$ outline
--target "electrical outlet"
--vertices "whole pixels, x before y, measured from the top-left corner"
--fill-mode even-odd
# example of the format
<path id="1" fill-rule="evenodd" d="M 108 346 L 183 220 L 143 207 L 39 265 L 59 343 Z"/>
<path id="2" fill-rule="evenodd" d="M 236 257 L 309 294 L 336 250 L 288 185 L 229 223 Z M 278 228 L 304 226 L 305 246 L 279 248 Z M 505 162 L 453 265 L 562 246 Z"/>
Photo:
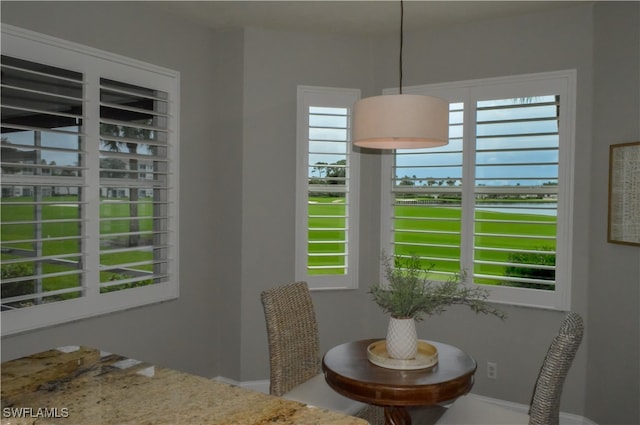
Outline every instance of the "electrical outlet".
<path id="1" fill-rule="evenodd" d="M 493 362 L 487 362 L 487 378 L 492 379 L 497 379 L 497 363 Z"/>

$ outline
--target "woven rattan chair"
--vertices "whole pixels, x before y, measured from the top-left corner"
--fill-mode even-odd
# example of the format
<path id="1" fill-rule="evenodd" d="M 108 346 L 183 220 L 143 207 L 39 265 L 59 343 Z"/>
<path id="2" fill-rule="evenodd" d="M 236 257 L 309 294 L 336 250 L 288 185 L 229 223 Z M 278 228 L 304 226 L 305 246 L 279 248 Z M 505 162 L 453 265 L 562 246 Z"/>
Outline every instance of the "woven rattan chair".
<path id="1" fill-rule="evenodd" d="M 566 376 L 582 340 L 583 334 L 583 322 L 581 316 L 571 311 L 564 320 L 557 335 L 553 340 L 549 348 L 543 363 L 536 382 L 528 414 L 511 410 L 473 396 L 464 396 L 458 399 L 450 406 L 437 423 L 441 425 L 463 424 L 468 425 L 490 424 L 527 425 L 559 425 L 559 412 L 561 395 Z"/>
<path id="2" fill-rule="evenodd" d="M 298 401 L 318 407 L 326 408 L 362 418 L 374 425 L 384 424 L 384 414 L 382 408 L 357 402 L 340 395 L 328 386 L 321 371 L 321 362 L 319 344 L 318 329 L 312 301 L 306 282 L 296 282 L 265 290 L 261 295 L 266 320 L 270 359 L 270 394 Z"/>

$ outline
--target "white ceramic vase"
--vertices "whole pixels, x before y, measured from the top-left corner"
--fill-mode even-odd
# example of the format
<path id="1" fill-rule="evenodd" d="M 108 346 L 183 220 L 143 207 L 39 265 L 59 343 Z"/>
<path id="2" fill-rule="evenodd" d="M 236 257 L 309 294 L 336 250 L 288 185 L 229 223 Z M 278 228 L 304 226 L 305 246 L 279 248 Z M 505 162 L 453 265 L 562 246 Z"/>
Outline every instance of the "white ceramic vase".
<path id="1" fill-rule="evenodd" d="M 418 342 L 415 321 L 413 318 L 398 318 L 390 317 L 387 333 L 386 342 L 387 352 L 392 359 L 406 360 L 415 358 L 417 351 Z"/>

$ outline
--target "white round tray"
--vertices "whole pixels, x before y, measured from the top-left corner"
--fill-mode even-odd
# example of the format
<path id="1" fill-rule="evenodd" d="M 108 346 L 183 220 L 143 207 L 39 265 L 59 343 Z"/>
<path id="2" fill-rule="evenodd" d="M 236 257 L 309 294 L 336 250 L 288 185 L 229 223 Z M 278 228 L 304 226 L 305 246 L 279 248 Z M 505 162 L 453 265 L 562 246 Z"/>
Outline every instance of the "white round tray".
<path id="1" fill-rule="evenodd" d="M 436 347 L 423 340 L 418 340 L 418 350 L 415 358 L 411 359 L 403 360 L 391 358 L 388 353 L 386 347 L 386 340 L 380 340 L 369 345 L 367 349 L 367 353 L 369 361 L 378 366 L 391 369 L 404 370 L 413 370 L 430 368 L 434 366 L 438 363 L 438 353 Z"/>

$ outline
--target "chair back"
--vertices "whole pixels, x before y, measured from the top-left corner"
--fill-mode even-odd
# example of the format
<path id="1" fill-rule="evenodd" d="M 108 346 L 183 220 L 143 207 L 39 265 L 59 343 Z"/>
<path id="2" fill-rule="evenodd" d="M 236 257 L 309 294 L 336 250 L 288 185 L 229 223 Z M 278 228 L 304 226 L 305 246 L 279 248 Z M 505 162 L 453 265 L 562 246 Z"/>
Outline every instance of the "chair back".
<path id="1" fill-rule="evenodd" d="M 263 305 L 266 322 L 270 359 L 270 394 L 278 396 L 282 395 L 321 372 L 318 327 L 310 293 L 306 282 L 294 282 L 266 290 L 261 293 L 261 300 Z"/>
<path id="2" fill-rule="evenodd" d="M 564 320 L 557 335 L 552 341 L 544 360 L 536 382 L 529 412 L 529 425 L 558 425 L 561 394 L 566 376 L 582 340 L 584 331 L 582 318 L 576 313 L 570 312 Z"/>

